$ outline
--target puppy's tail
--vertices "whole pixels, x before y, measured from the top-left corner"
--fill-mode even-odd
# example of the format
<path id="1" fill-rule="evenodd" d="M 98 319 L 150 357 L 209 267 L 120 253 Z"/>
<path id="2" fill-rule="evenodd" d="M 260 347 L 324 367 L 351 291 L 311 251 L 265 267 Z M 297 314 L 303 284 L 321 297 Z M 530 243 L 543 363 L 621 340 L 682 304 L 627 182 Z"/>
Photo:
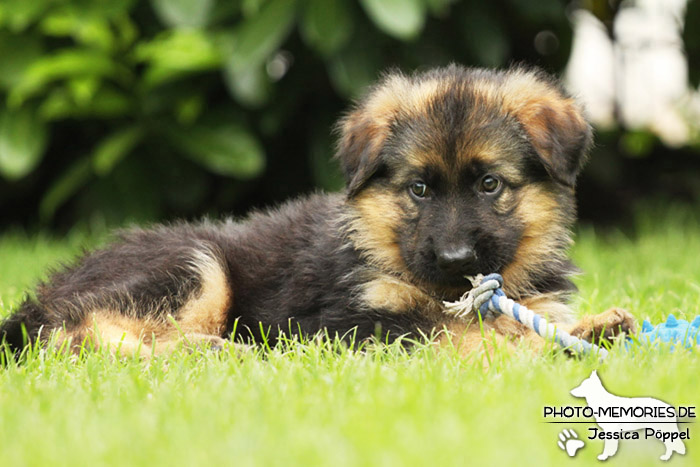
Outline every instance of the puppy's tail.
<path id="1" fill-rule="evenodd" d="M 16 355 L 38 335 L 43 324 L 47 323 L 47 311 L 38 303 L 28 298 L 19 309 L 0 323 L 0 344 L 5 343 L 9 346 L 10 350 Z"/>

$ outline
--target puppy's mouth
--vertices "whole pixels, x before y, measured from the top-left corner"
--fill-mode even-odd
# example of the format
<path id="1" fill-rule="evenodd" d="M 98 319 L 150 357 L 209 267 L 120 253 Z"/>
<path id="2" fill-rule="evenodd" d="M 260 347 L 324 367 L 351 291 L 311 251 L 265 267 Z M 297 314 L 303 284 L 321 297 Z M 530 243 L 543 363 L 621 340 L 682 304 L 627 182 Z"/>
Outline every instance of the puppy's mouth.
<path id="1" fill-rule="evenodd" d="M 443 279 L 439 281 L 439 284 L 444 286 L 451 287 L 459 287 L 471 289 L 471 282 L 468 277 L 477 274 L 465 274 L 463 275 L 454 275 L 448 276 Z"/>
<path id="2" fill-rule="evenodd" d="M 440 274 L 440 276 L 428 281 L 428 285 L 441 300 L 456 300 L 466 292 L 472 289 L 472 283 L 467 277 L 458 275 L 454 276 L 447 276 Z"/>
<path id="3" fill-rule="evenodd" d="M 440 267 L 435 254 L 431 250 L 412 257 L 406 263 L 406 271 L 410 271 L 414 283 L 430 294 L 444 300 L 455 300 L 465 293 L 472 289 L 472 283 L 468 277 L 473 277 L 479 274 L 488 274 L 492 272 L 497 272 L 498 267 L 490 261 L 486 262 L 478 261 L 468 266 L 451 271 Z"/>
<path id="4" fill-rule="evenodd" d="M 471 279 L 480 274 L 487 274 L 492 271 L 488 271 L 482 266 L 484 265 L 476 264 L 471 267 L 464 268 L 458 272 L 457 271 L 451 272 L 447 272 L 442 270 L 436 265 L 433 280 L 436 284 L 451 287 L 467 287 L 471 290 Z"/>

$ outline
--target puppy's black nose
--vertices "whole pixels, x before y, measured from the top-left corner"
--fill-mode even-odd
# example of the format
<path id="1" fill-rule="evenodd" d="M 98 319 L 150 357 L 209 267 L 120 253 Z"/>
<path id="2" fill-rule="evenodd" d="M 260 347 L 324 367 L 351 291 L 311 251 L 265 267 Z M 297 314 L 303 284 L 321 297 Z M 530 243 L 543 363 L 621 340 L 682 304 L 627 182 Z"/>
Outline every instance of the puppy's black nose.
<path id="1" fill-rule="evenodd" d="M 438 266 L 444 273 L 452 275 L 464 274 L 470 272 L 470 269 L 475 265 L 477 258 L 475 250 L 469 246 L 463 245 L 449 247 L 439 250 L 436 253 Z"/>

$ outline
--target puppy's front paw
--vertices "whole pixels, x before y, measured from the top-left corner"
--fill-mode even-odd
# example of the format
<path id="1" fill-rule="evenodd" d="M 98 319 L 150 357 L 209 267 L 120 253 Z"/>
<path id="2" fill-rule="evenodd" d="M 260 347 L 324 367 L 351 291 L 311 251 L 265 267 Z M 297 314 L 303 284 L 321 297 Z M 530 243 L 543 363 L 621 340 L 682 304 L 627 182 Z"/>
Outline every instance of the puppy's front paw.
<path id="1" fill-rule="evenodd" d="M 625 310 L 620 308 L 612 308 L 600 314 L 585 317 L 572 329 L 571 334 L 587 341 L 597 343 L 602 340 L 609 342 L 614 338 L 621 335 L 628 335 L 636 332 L 636 324 L 633 316 Z"/>

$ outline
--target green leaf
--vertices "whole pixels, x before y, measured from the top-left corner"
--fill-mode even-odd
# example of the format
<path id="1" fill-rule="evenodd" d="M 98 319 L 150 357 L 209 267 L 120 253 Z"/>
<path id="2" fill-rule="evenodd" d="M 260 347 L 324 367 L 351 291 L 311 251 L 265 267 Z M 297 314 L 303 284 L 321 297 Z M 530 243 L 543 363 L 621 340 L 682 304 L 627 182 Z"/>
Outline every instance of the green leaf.
<path id="1" fill-rule="evenodd" d="M 208 25 L 214 4 L 214 0 L 151 0 L 151 4 L 161 22 L 167 26 L 174 28 L 188 27 L 193 28 L 200 28 Z"/>
<path id="2" fill-rule="evenodd" d="M 123 116 L 131 110 L 133 101 L 121 91 L 111 87 L 104 85 L 87 101 L 81 103 L 76 101 L 74 91 L 70 92 L 67 88 L 61 87 L 52 90 L 39 107 L 39 115 L 46 120 L 56 120 L 68 118 L 82 118 L 86 117 L 111 118 Z"/>
<path id="3" fill-rule="evenodd" d="M 252 178 L 260 174 L 264 168 L 265 162 L 265 155 L 262 147 L 258 140 L 244 127 L 237 123 L 229 121 L 217 121 L 210 123 L 201 123 L 188 127 L 171 128 L 167 133 L 169 138 L 176 148 L 181 150 L 190 159 L 216 174 L 244 179 Z"/>
<path id="4" fill-rule="evenodd" d="M 27 99 L 43 90 L 49 83 L 62 79 L 89 77 L 108 77 L 123 78 L 129 75 L 129 71 L 116 63 L 108 56 L 101 52 L 88 49 L 67 49 L 56 51 L 51 55 L 46 55 L 33 62 L 27 69 L 20 84 L 11 90 L 8 97 L 9 106 L 18 106 Z"/>
<path id="5" fill-rule="evenodd" d="M 352 31 L 352 12 L 346 0 L 308 0 L 300 25 L 300 31 L 305 41 L 324 56 L 329 56 L 341 49 L 349 41 Z"/>
<path id="6" fill-rule="evenodd" d="M 58 208 L 62 205 L 82 187 L 92 177 L 91 162 L 90 157 L 83 157 L 74 163 L 54 181 L 45 193 L 40 201 L 39 210 L 40 219 L 44 222 L 49 221 L 53 216 Z"/>
<path id="7" fill-rule="evenodd" d="M 112 20 L 116 18 L 127 14 L 138 4 L 138 0 L 73 0 L 65 1 L 47 0 L 54 4 L 59 3 L 67 9 L 72 11 L 85 19 L 94 17 Z"/>
<path id="8" fill-rule="evenodd" d="M 136 145 L 142 140 L 143 134 L 141 128 L 133 126 L 118 130 L 107 137 L 96 147 L 92 155 L 92 165 L 95 173 L 99 176 L 103 176 L 109 173 L 117 164 L 131 153 Z"/>
<path id="9" fill-rule="evenodd" d="M 47 144 L 48 130 L 44 122 L 38 118 L 31 109 L 24 108 L 14 111 L 8 110 L 0 111 L 0 172 L 5 178 L 13 180 L 20 179 L 29 173 L 37 166 L 44 154 Z"/>
<path id="10" fill-rule="evenodd" d="M 0 87 L 9 88 L 18 85 L 21 81 L 26 70 L 30 64 L 41 56 L 42 48 L 39 37 L 32 35 L 22 35 L 12 34 L 5 32 L 0 32 Z"/>
<path id="11" fill-rule="evenodd" d="M 620 139 L 620 146 L 624 155 L 636 158 L 641 158 L 648 157 L 654 148 L 657 139 L 653 133 L 646 131 L 636 130 L 638 131 L 628 131 L 624 133 Z"/>
<path id="12" fill-rule="evenodd" d="M 416 38 L 423 28 L 426 14 L 424 0 L 361 0 L 361 3 L 371 20 L 382 30 L 388 34 L 402 40 L 408 40 Z"/>
<path id="13" fill-rule="evenodd" d="M 176 100 L 174 109 L 177 121 L 181 124 L 189 125 L 195 122 L 201 115 L 205 107 L 205 99 L 202 93 L 194 93 L 190 94 L 186 94 Z"/>
<path id="14" fill-rule="evenodd" d="M 487 4 L 480 6 L 472 8 L 472 14 L 461 19 L 461 31 L 465 48 L 477 59 L 479 64 L 494 67 L 505 65 L 510 53 L 510 46 L 507 32 L 503 28 L 504 23 L 500 20 L 498 12 Z"/>
<path id="15" fill-rule="evenodd" d="M 271 90 L 271 84 L 270 79 L 266 72 L 264 65 L 260 65 L 238 72 L 234 71 L 231 67 L 226 66 L 224 69 L 224 79 L 228 89 L 232 96 L 240 103 L 249 108 L 259 108 L 267 102 L 270 96 Z"/>
<path id="16" fill-rule="evenodd" d="M 256 15 L 260 10 L 264 4 L 270 0 L 241 0 L 241 9 L 245 18 Z"/>
<path id="17" fill-rule="evenodd" d="M 43 15 L 45 11 L 49 8 L 53 0 L 33 0 L 29 1 L 23 0 L 3 0 L 0 4 L 0 26 L 7 25 L 11 31 L 22 31 Z"/>
<path id="18" fill-rule="evenodd" d="M 71 9 L 64 9 L 53 12 L 42 19 L 40 23 L 39 28 L 43 34 L 50 36 L 62 37 L 66 36 L 74 38 L 78 43 L 106 50 L 111 50 L 114 46 L 116 40 L 110 24 L 107 19 L 100 17 L 91 17 Z"/>
<path id="19" fill-rule="evenodd" d="M 273 0 L 264 5 L 257 14 L 245 20 L 236 30 L 224 45 L 225 52 L 228 56 L 227 65 L 233 73 L 261 64 L 275 51 L 279 48 L 289 33 L 295 18 L 296 0 Z"/>
<path id="20" fill-rule="evenodd" d="M 448 15 L 451 4 L 455 3 L 456 0 L 424 0 L 430 12 L 435 16 L 443 18 Z"/>
<path id="21" fill-rule="evenodd" d="M 504 7 L 512 14 L 526 21 L 540 24 L 549 22 L 556 23 L 561 21 L 565 17 L 566 3 L 559 0 L 540 0 L 536 1 L 526 0 L 506 0 Z"/>
<path id="22" fill-rule="evenodd" d="M 98 91 L 100 84 L 99 80 L 92 76 L 87 76 L 85 77 L 81 77 L 68 80 L 66 86 L 75 101 L 79 106 L 84 107 L 88 105 L 92 100 Z"/>
<path id="23" fill-rule="evenodd" d="M 135 52 L 136 60 L 148 62 L 150 65 L 145 75 L 144 80 L 147 85 L 154 86 L 188 73 L 194 73 L 218 68 L 221 63 L 221 55 L 212 38 L 204 31 L 193 29 L 177 29 L 164 32 L 153 40 L 139 45 Z"/>
<path id="24" fill-rule="evenodd" d="M 339 166 L 337 162 L 333 157 L 333 142 L 326 125 L 318 125 L 311 138 L 311 143 L 309 153 L 309 163 L 314 182 L 319 187 L 327 191 L 341 191 L 345 183 Z M 330 118 L 325 120 L 331 120 Z"/>
<path id="25" fill-rule="evenodd" d="M 371 84 L 376 80 L 381 63 L 376 50 L 372 48 L 356 44 L 351 47 L 338 54 L 328 63 L 328 69 L 331 80 L 335 88 L 339 93 L 348 98 L 357 98 Z"/>
<path id="26" fill-rule="evenodd" d="M 126 49 L 139 37 L 139 32 L 135 23 L 128 16 L 124 15 L 116 18 L 113 21 L 113 25 L 115 32 L 116 47 L 120 49 Z"/>

